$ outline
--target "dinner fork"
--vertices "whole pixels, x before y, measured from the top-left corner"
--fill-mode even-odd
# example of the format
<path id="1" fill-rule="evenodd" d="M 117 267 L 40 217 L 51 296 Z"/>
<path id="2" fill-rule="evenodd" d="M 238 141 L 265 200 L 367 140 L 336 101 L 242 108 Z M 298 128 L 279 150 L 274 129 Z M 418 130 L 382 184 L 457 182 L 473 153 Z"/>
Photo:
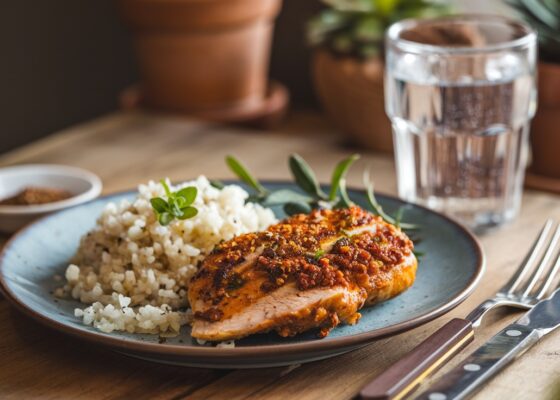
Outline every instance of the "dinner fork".
<path id="1" fill-rule="evenodd" d="M 550 218 L 546 222 L 525 258 L 510 280 L 492 297 L 486 300 L 477 307 L 464 319 L 454 318 L 420 344 L 404 357 L 388 368 L 361 390 L 360 398 L 369 400 L 388 399 L 401 399 L 413 392 L 419 385 L 421 381 L 438 369 L 474 339 L 474 328 L 479 327 L 484 317 L 489 311 L 502 306 L 508 306 L 526 310 L 530 309 L 546 295 L 560 269 L 560 256 L 544 280 L 539 283 L 555 253 L 555 249 L 560 239 L 560 225 Z"/>

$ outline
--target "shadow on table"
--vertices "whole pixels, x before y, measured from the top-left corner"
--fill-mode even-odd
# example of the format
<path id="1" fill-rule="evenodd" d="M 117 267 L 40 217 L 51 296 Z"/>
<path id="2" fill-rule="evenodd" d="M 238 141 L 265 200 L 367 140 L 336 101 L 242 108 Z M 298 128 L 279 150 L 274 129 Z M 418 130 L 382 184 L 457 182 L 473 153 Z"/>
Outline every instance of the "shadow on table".
<path id="1" fill-rule="evenodd" d="M 3 323 L 0 329 L 0 356 L 4 366 L 0 371 L 0 398 L 7 398 L 108 398 L 177 398 L 186 396 L 200 387 L 225 375 L 227 371 L 191 368 L 162 365 L 131 358 L 51 330 L 10 309 L 6 301 L 0 301 L 0 315 L 4 314 Z"/>

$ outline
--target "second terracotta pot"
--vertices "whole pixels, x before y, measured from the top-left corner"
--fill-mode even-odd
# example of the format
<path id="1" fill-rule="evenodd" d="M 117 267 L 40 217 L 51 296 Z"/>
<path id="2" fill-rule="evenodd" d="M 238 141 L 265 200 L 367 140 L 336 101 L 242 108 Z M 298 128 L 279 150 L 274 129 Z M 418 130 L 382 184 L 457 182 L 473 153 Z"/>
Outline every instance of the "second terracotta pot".
<path id="1" fill-rule="evenodd" d="M 273 24 L 281 5 L 281 0 L 119 0 L 122 17 L 132 31 L 141 75 L 143 95 L 147 105 L 168 110 L 192 113 L 217 109 L 244 108 L 256 107 L 263 101 L 267 88 L 268 63 Z"/>
<path id="2" fill-rule="evenodd" d="M 337 57 L 322 50 L 315 53 L 313 61 L 313 77 L 316 92 L 326 112 L 336 125 L 356 142 L 367 148 L 388 153 L 393 151 L 391 123 L 385 113 L 383 79 L 383 62 L 379 59 L 363 61 L 348 57 Z"/>
<path id="3" fill-rule="evenodd" d="M 539 175 L 560 179 L 560 65 L 543 63 L 539 64 L 539 88 L 538 110 L 532 122 L 531 135 L 532 152 L 533 154 L 531 166 L 531 171 Z"/>

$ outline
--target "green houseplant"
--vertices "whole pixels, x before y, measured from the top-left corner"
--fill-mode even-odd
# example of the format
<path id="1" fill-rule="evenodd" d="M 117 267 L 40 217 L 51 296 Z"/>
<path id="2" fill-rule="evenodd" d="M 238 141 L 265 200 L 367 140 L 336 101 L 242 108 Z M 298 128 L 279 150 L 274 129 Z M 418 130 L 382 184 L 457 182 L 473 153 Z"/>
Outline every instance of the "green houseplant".
<path id="1" fill-rule="evenodd" d="M 316 92 L 325 110 L 336 125 L 363 146 L 376 150 L 386 152 L 392 152 L 391 125 L 384 111 L 383 82 L 383 47 L 385 31 L 392 23 L 405 18 L 431 17 L 446 14 L 449 10 L 445 2 L 430 0 L 321 0 L 326 7 L 308 22 L 307 33 L 309 43 L 316 48 L 312 63 L 312 74 Z"/>
<path id="2" fill-rule="evenodd" d="M 560 149 L 560 132 L 558 128 L 560 124 L 560 0 L 510 0 L 506 2 L 511 5 L 521 17 L 537 31 L 539 43 L 539 60 L 538 73 L 539 77 L 538 92 L 538 109 L 532 123 L 531 138 L 533 153 L 533 158 L 531 166 L 531 172 L 537 175 L 556 179 L 560 179 L 560 157 L 558 157 L 558 149 Z M 554 185 L 560 190 L 560 182 Z"/>

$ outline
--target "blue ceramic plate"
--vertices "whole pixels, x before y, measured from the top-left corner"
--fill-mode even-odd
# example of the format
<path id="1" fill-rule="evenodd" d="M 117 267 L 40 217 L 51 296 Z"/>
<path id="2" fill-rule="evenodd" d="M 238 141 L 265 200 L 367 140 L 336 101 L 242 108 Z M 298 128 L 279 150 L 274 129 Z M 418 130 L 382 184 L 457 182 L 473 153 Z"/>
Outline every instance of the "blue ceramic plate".
<path id="1" fill-rule="evenodd" d="M 73 314 L 73 309 L 82 305 L 76 301 L 55 299 L 51 292 L 60 284 L 52 279 L 55 274 L 63 275 L 69 260 L 77 250 L 80 237 L 93 227 L 106 202 L 134 197 L 134 192 L 110 196 L 45 217 L 19 232 L 5 247 L 0 259 L 0 284 L 5 297 L 26 314 L 62 332 L 111 347 L 115 350 L 133 356 L 165 363 L 204 367 L 235 368 L 282 365 L 306 362 L 338 355 L 360 347 L 374 340 L 408 330 L 431 320 L 449 311 L 467 298 L 476 286 L 483 272 L 484 258 L 479 242 L 462 226 L 442 215 L 422 207 L 406 203 L 393 197 L 378 195 L 378 199 L 387 211 L 392 212 L 402 206 L 406 207 L 406 221 L 420 225 L 420 230 L 415 235 L 419 239 L 416 249 L 424 254 L 420 259 L 416 282 L 409 290 L 396 298 L 381 304 L 361 310 L 362 318 L 355 326 L 338 326 L 325 339 L 318 339 L 311 333 L 286 339 L 272 333 L 253 336 L 236 342 L 236 348 L 220 348 L 199 345 L 191 339 L 188 327 L 178 337 L 169 339 L 163 344 L 156 335 L 141 335 L 116 332 L 107 334 L 82 324 Z M 364 193 L 353 189 L 350 196 L 359 204 L 364 204 Z M 287 183 L 267 183 L 269 187 L 292 187 Z M 279 217 L 283 216 L 280 210 L 275 210 Z"/>

